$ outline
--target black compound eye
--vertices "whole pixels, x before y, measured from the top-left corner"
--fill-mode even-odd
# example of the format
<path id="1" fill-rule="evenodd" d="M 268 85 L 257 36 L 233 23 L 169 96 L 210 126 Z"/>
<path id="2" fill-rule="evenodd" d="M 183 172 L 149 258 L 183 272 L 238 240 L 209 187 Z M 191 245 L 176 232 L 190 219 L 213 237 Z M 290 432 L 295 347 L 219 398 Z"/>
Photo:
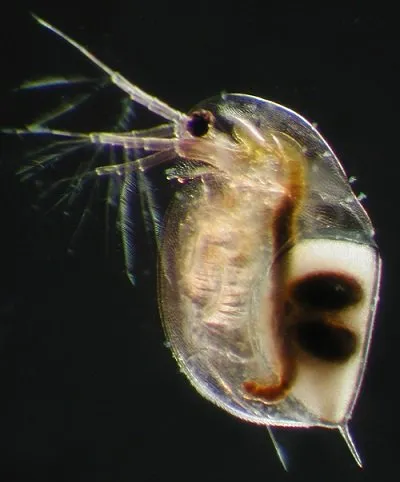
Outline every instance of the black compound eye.
<path id="1" fill-rule="evenodd" d="M 300 347 L 307 353 L 321 360 L 334 363 L 341 363 L 346 361 L 355 353 L 357 346 L 357 340 L 355 334 L 345 327 L 331 324 L 318 320 L 306 321 L 301 322 L 294 327 L 295 333 L 295 337 Z"/>
<path id="2" fill-rule="evenodd" d="M 292 297 L 300 304 L 315 309 L 332 311 L 342 309 L 355 304 L 361 300 L 362 296 L 362 289 L 360 285 L 354 278 L 338 273 L 320 273 L 310 275 L 298 280 L 292 290 Z"/>
<path id="3" fill-rule="evenodd" d="M 187 127 L 189 133 L 196 137 L 201 137 L 205 136 L 208 132 L 210 127 L 214 122 L 214 118 L 213 114 L 209 111 L 205 110 L 200 110 L 192 113 L 188 122 Z"/>

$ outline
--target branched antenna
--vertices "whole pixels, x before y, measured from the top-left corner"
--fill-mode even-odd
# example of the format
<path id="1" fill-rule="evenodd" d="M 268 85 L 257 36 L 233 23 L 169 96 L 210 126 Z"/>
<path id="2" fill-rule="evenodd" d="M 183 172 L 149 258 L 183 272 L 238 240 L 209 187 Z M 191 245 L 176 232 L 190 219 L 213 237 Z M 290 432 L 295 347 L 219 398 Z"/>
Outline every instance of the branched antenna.
<path id="1" fill-rule="evenodd" d="M 142 105 L 153 113 L 157 114 L 166 119 L 178 124 L 189 118 L 184 114 L 156 98 L 148 94 L 136 86 L 130 83 L 127 79 L 117 72 L 111 69 L 97 58 L 91 52 L 67 35 L 58 29 L 36 15 L 32 13 L 32 15 L 38 23 L 54 33 L 63 39 L 78 50 L 108 75 L 112 83 L 116 85 L 122 90 L 128 94 L 132 100 Z"/>

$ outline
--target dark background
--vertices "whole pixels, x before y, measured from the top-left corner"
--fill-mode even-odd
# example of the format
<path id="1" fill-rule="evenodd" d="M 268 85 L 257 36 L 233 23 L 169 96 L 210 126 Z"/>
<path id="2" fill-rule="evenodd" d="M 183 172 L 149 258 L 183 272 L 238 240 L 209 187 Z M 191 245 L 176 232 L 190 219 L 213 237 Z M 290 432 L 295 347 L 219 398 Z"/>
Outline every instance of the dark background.
<path id="1" fill-rule="evenodd" d="M 52 2 L 38 0 L 25 5 L 15 3 L 2 8 L 0 35 L 1 71 L 0 126 L 22 126 L 33 112 L 39 116 L 45 106 L 42 93 L 27 95 L 11 91 L 25 80 L 56 74 L 95 75 L 99 73 L 80 54 L 34 22 L 28 11 L 33 11 L 88 47 L 101 59 L 146 90 L 184 112 L 199 101 L 222 91 L 248 93 L 282 103 L 317 123 L 322 134 L 335 149 L 348 174 L 360 179 L 354 189 L 367 193 L 365 205 L 375 225 L 384 263 L 382 291 L 367 375 L 350 427 L 366 467 L 359 471 L 338 433 L 316 429 L 278 432 L 290 460 L 289 475 L 282 470 L 265 430 L 234 419 L 198 396 L 179 371 L 164 343 L 157 307 L 153 260 L 143 246 L 141 256 L 153 268 L 134 289 L 124 274 L 117 242 L 116 254 L 105 248 L 106 233 L 101 209 L 96 207 L 70 255 L 68 250 L 77 221 L 56 211 L 36 207 L 35 190 L 29 183 L 21 184 L 14 174 L 24 142 L 0 137 L 1 161 L 0 207 L 1 211 L 0 384 L 0 481 L 181 481 L 304 480 L 399 481 L 398 459 L 399 413 L 398 382 L 399 321 L 397 308 L 399 212 L 398 116 L 393 105 L 398 98 L 398 28 L 395 11 L 381 2 L 370 7 L 361 2 L 347 2 L 345 7 L 294 3 L 241 2 L 240 6 L 187 2 L 181 6 L 156 1 Z M 94 109 L 94 116 L 108 115 L 111 107 L 106 98 Z"/>

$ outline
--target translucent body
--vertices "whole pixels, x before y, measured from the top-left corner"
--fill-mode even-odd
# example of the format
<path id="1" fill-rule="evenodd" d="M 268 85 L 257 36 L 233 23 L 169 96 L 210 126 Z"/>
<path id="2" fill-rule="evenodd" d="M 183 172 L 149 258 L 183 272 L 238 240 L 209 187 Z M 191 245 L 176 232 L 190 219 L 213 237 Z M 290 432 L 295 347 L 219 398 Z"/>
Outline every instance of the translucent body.
<path id="1" fill-rule="evenodd" d="M 160 301 L 167 333 L 178 361 L 191 381 L 202 394 L 235 415 L 253 422 L 276 425 L 323 426 L 344 426 L 350 417 L 365 363 L 376 300 L 379 276 L 379 258 L 376 252 L 370 221 L 353 192 L 333 152 L 314 128 L 297 114 L 271 102 L 245 95 L 226 95 L 196 106 L 214 113 L 216 126 L 225 126 L 224 132 L 247 150 L 245 159 L 228 171 L 211 173 L 185 185 L 170 208 L 165 226 L 160 257 Z M 317 269 L 326 272 L 351 273 L 363 286 L 362 300 L 332 308 L 323 304 L 320 308 L 296 306 L 296 300 L 291 300 L 290 286 L 298 278 Z M 357 349 L 344 362 L 319 358 L 299 347 L 292 327 L 308 319 L 330 317 L 334 318 L 331 323 L 350 327 L 357 335 Z M 243 387 L 250 380 L 266 388 L 255 394 Z M 310 389 L 319 391 L 311 402 L 305 395 Z M 368 264 L 362 273 L 361 259 Z M 313 375 L 314 383 L 310 385 L 306 381 Z M 319 257 L 326 261 L 325 269 Z"/>
<path id="2" fill-rule="evenodd" d="M 195 388 L 205 397 L 223 409 L 243 419 L 268 426 L 321 426 L 340 429 L 356 459 L 360 461 L 347 429 L 364 373 L 378 296 L 380 265 L 371 222 L 351 188 L 336 156 L 315 128 L 295 112 L 267 100 L 243 94 L 224 94 L 201 103 L 186 115 L 144 92 L 105 65 L 79 44 L 39 18 L 40 23 L 73 45 L 106 73 L 111 81 L 135 101 L 165 119 L 167 123 L 145 131 L 79 133 L 50 129 L 41 123 L 33 124 L 26 129 L 7 129 L 7 133 L 46 135 L 63 138 L 71 150 L 90 144 L 123 148 L 124 157 L 121 162 L 88 169 L 81 177 L 106 176 L 120 178 L 120 225 L 124 248 L 127 274 L 134 284 L 136 277 L 135 219 L 133 205 L 140 198 L 144 205 L 143 214 L 149 217 L 157 241 L 159 260 L 159 305 L 167 338 L 178 364 Z M 173 198 L 164 216 L 158 210 L 146 174 L 152 167 L 166 165 L 165 178 L 177 185 Z M 35 169 L 61 161 L 70 151 L 56 154 L 44 152 L 36 162 Z"/>

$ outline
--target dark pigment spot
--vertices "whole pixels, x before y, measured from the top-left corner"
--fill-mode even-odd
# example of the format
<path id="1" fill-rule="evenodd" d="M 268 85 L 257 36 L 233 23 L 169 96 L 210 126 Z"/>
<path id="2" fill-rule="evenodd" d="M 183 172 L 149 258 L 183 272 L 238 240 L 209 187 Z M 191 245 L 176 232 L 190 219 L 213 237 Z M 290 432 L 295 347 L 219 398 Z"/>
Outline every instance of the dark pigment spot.
<path id="1" fill-rule="evenodd" d="M 192 113 L 189 122 L 188 120 L 187 128 L 190 133 L 195 137 L 203 137 L 208 133 L 210 126 L 213 122 L 213 117 L 212 113 L 206 110 L 199 110 L 201 111 L 196 111 Z"/>
<path id="2" fill-rule="evenodd" d="M 298 303 L 315 309 L 332 311 L 342 309 L 355 304 L 361 300 L 362 296 L 362 290 L 359 284 L 355 279 L 339 273 L 320 273 L 310 275 L 298 280 L 292 290 L 292 296 Z"/>
<path id="3" fill-rule="evenodd" d="M 357 342 L 355 334 L 345 327 L 326 323 L 321 320 L 299 322 L 294 328 L 295 332 L 295 337 L 300 347 L 307 353 L 321 360 L 329 362 L 334 362 L 338 363 L 347 361 L 356 351 Z"/>

